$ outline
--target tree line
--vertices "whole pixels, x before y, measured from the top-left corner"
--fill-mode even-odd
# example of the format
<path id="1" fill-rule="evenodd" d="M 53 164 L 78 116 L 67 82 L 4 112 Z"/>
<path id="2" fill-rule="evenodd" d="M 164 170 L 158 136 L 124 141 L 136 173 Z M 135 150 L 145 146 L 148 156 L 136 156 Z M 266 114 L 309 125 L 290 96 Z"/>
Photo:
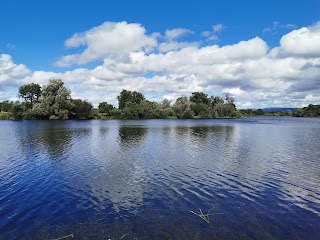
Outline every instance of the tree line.
<path id="1" fill-rule="evenodd" d="M 293 112 L 293 116 L 296 117 L 320 117 L 320 105 L 316 105 L 310 104 L 306 107 L 305 107 L 297 109 Z"/>
<path id="2" fill-rule="evenodd" d="M 24 101 L 6 101 L 0 102 L 0 119 L 36 119 L 51 120 L 58 119 L 62 120 L 73 119 L 140 119 L 163 118 L 233 118 L 242 116 L 236 108 L 233 97 L 227 94 L 224 99 L 218 96 L 209 96 L 202 92 L 194 92 L 189 98 L 185 97 L 180 97 L 172 104 L 169 100 L 165 99 L 161 103 L 147 100 L 142 93 L 135 91 L 124 90 L 117 96 L 118 104 L 118 109 L 106 102 L 100 102 L 96 110 L 91 103 L 85 100 L 71 98 L 71 91 L 66 88 L 63 81 L 59 79 L 51 79 L 47 85 L 42 87 L 38 84 L 32 83 L 21 86 L 17 95 Z"/>
<path id="3" fill-rule="evenodd" d="M 180 97 L 173 103 L 167 99 L 160 102 L 148 101 L 143 94 L 136 91 L 122 90 L 117 97 L 118 103 L 118 109 L 107 102 L 100 102 L 98 108 L 93 108 L 92 104 L 85 100 L 71 98 L 71 91 L 66 88 L 63 81 L 59 79 L 51 79 L 47 85 L 42 87 L 38 84 L 32 83 L 21 86 L 17 95 L 24 101 L 6 101 L 0 102 L 0 119 L 15 120 L 48 120 L 87 119 L 143 119 L 166 118 L 177 118 L 181 119 L 190 118 L 234 118 L 256 116 L 261 116 L 266 114 L 261 109 L 253 110 L 237 110 L 233 97 L 227 93 L 224 98 L 218 96 L 209 96 L 202 92 L 193 92 L 189 98 L 185 97 Z M 309 105 L 309 108 L 297 109 L 292 115 L 295 116 L 320 116 L 319 105 Z M 277 115 L 291 115 L 280 113 Z"/>
<path id="4" fill-rule="evenodd" d="M 30 83 L 20 87 L 18 96 L 24 100 L 23 102 L 17 101 L 4 101 L 0 103 L 0 107 L 1 111 L 0 115 L 0 119 L 17 120 L 32 120 L 41 119 L 45 120 L 48 119 L 52 120 L 57 119 L 65 120 L 70 119 L 88 119 L 92 118 L 92 111 L 93 107 L 92 104 L 87 101 L 79 99 L 72 99 L 70 90 L 65 87 L 63 81 L 59 79 L 51 79 L 48 85 L 42 87 L 38 84 Z"/>

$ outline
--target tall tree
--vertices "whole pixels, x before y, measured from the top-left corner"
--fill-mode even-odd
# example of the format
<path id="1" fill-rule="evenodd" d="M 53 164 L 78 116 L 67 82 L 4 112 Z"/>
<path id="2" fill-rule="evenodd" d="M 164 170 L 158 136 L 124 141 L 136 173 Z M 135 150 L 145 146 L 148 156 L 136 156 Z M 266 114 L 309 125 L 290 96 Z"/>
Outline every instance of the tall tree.
<path id="1" fill-rule="evenodd" d="M 202 92 L 193 92 L 191 96 L 190 97 L 190 102 L 193 102 L 197 104 L 203 103 L 204 104 L 208 104 L 206 105 L 210 104 L 211 100 L 212 99 L 208 98 L 208 95 Z"/>
<path id="2" fill-rule="evenodd" d="M 192 118 L 194 114 L 190 106 L 191 105 L 187 98 L 188 97 L 179 97 L 176 101 L 174 105 L 173 104 L 173 108 L 175 112 L 177 117 L 180 118 Z"/>
<path id="3" fill-rule="evenodd" d="M 145 100 L 145 98 L 143 94 L 139 92 L 134 91 L 134 92 L 129 91 L 125 90 L 122 90 L 122 91 L 117 97 L 119 105 L 119 109 L 121 109 L 125 108 L 128 103 L 139 104 L 140 104 L 141 101 Z"/>
<path id="4" fill-rule="evenodd" d="M 110 116 L 111 110 L 115 109 L 113 108 L 115 107 L 111 104 L 106 103 L 108 102 L 101 102 L 100 104 L 99 102 L 98 110 L 99 108 L 99 112 L 105 115 Z"/>
<path id="5" fill-rule="evenodd" d="M 58 78 L 50 80 L 48 85 L 44 87 L 41 95 L 39 99 L 39 103 L 34 104 L 33 109 L 34 114 L 41 116 L 45 118 L 54 119 L 64 119 L 64 120 L 69 118 L 70 110 L 72 110 L 74 106 L 70 96 L 71 92 L 64 86 L 64 82 Z"/>
<path id="6" fill-rule="evenodd" d="M 38 102 L 38 100 L 41 94 L 41 88 L 39 84 L 31 83 L 30 84 L 26 84 L 22 86 L 19 88 L 19 92 L 18 96 L 25 99 L 25 101 L 30 103 L 30 106 L 32 109 L 34 102 Z"/>
<path id="7" fill-rule="evenodd" d="M 13 103 L 8 101 L 9 100 L 6 100 L 0 103 L 1 110 L 0 108 L 0 110 L 4 112 L 8 112 L 12 109 L 13 105 Z"/>
<path id="8" fill-rule="evenodd" d="M 224 101 L 221 97 L 217 96 L 211 96 L 211 98 L 212 102 L 211 100 L 212 107 L 213 107 L 219 104 L 223 104 L 224 102 Z"/>
<path id="9" fill-rule="evenodd" d="M 235 98 L 233 97 L 228 93 L 226 95 L 226 99 L 227 103 L 232 104 L 234 104 Z"/>
<path id="10" fill-rule="evenodd" d="M 91 103 L 85 100 L 77 99 L 73 99 L 72 101 L 74 105 L 74 106 L 72 109 L 71 116 L 70 116 L 71 118 L 80 119 L 88 119 L 92 118 L 92 116 L 91 111 L 93 107 Z"/>

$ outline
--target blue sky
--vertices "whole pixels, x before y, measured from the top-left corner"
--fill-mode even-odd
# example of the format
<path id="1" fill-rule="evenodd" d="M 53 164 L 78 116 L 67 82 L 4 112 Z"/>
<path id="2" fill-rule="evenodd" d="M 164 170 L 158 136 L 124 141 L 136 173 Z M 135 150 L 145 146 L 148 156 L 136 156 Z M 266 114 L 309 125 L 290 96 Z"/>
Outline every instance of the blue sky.
<path id="1" fill-rule="evenodd" d="M 87 99 L 95 104 L 104 101 L 113 102 L 120 89 L 138 90 L 144 93 L 148 98 L 159 101 L 166 97 L 174 101 L 176 96 L 190 95 L 192 91 L 203 91 L 211 95 L 222 95 L 228 92 L 236 96 L 239 107 L 300 106 L 310 103 L 320 103 L 320 96 L 316 90 L 320 90 L 319 49 L 316 43 L 310 48 L 308 43 L 319 39 L 319 20 L 320 1 L 299 1 L 280 0 L 242 1 L 141 1 L 57 0 L 53 1 L 29 0 L 1 0 L 0 5 L 0 53 L 2 61 L 0 65 L 0 100 L 15 99 L 20 85 L 30 82 L 47 83 L 48 79 L 58 77 L 62 78 L 73 92 L 73 96 Z M 253 74 L 253 64 L 259 62 L 264 66 L 259 72 Z M 292 39 L 298 39 L 299 52 L 292 48 Z M 186 62 L 181 60 L 191 56 L 201 60 L 195 62 Z M 170 69 L 169 61 L 174 61 L 174 69 Z M 287 72 L 277 68 L 281 63 Z M 124 35 L 124 44 L 117 37 Z M 281 38 L 287 40 L 280 43 Z"/>

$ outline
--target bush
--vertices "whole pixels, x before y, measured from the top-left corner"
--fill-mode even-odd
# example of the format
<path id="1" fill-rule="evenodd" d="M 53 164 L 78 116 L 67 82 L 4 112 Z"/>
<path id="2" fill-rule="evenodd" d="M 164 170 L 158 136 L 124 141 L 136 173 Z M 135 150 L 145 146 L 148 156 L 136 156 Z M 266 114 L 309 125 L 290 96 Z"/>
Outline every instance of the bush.
<path id="1" fill-rule="evenodd" d="M 0 112 L 0 120 L 14 120 L 14 118 L 12 114 L 7 112 Z"/>

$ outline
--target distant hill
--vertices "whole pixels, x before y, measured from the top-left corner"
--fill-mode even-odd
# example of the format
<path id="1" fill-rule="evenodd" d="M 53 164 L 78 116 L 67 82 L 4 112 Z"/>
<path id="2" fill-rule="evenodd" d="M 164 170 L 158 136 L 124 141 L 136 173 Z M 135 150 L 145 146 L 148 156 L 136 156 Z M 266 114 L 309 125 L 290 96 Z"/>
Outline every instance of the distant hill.
<path id="1" fill-rule="evenodd" d="M 261 109 L 266 113 L 275 112 L 284 112 L 289 111 L 293 112 L 297 109 L 295 108 L 263 108 L 265 109 Z"/>

